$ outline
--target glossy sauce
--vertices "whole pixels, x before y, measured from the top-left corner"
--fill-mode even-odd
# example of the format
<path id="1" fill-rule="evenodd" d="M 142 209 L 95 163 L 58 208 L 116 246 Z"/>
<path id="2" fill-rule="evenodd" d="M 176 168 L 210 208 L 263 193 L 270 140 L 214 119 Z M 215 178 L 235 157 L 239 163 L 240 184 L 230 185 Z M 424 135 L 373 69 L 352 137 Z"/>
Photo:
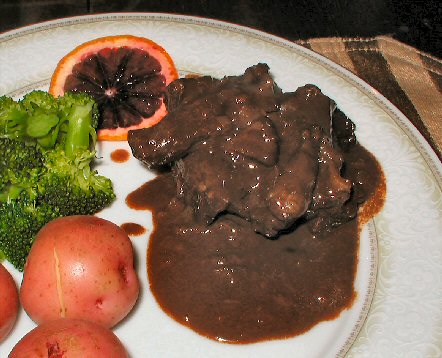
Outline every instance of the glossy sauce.
<path id="1" fill-rule="evenodd" d="M 130 223 L 125 223 L 121 224 L 121 228 L 130 236 L 139 236 L 143 235 L 146 231 L 146 229 L 141 225 L 136 223 L 128 222 Z"/>
<path id="2" fill-rule="evenodd" d="M 124 149 L 117 149 L 111 152 L 111 160 L 118 163 L 122 163 L 128 161 L 130 157 L 130 154 L 128 150 Z"/>
<path id="3" fill-rule="evenodd" d="M 148 274 L 152 292 L 164 311 L 180 323 L 209 338 L 223 342 L 236 343 L 250 343 L 265 340 L 289 337 L 303 333 L 321 321 L 335 318 L 344 309 L 350 307 L 356 296 L 353 285 L 356 272 L 359 243 L 360 222 L 365 222 L 381 208 L 385 195 L 385 182 L 379 164 L 363 147 L 357 145 L 345 155 L 346 169 L 344 175 L 354 182 L 362 183 L 359 190 L 356 184 L 353 200 L 367 200 L 365 213 L 320 235 L 313 235 L 309 222 L 300 225 L 293 231 L 273 240 L 256 233 L 248 222 L 233 215 L 224 215 L 208 226 L 195 222 L 193 212 L 176 198 L 176 186 L 170 173 L 165 173 L 131 193 L 127 199 L 128 206 L 152 210 L 155 226 L 148 249 Z"/>

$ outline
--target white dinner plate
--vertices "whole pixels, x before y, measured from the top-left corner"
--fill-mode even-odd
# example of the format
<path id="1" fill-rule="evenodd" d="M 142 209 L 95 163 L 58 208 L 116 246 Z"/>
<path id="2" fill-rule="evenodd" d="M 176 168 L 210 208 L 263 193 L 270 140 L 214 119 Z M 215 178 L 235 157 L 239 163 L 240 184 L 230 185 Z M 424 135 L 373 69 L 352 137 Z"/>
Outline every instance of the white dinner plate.
<path id="1" fill-rule="evenodd" d="M 163 46 L 173 58 L 180 74 L 195 73 L 220 77 L 240 74 L 248 67 L 262 61 L 268 64 L 277 84 L 287 92 L 307 83 L 314 83 L 327 95 L 356 123 L 358 140 L 375 155 L 383 167 L 387 184 L 387 198 L 383 209 L 362 231 L 355 288 L 357 295 L 356 303 L 334 320 L 320 323 L 305 334 L 289 339 L 245 345 L 231 345 L 212 341 L 175 322 L 158 307 L 148 287 L 145 253 L 152 228 L 150 212 L 130 210 L 125 203 L 126 195 L 154 176 L 133 158 L 121 164 L 110 161 L 110 153 L 117 148 L 128 148 L 127 143 L 100 143 L 100 159 L 97 164 L 98 171 L 113 180 L 118 200 L 99 215 L 118 223 L 137 222 L 149 229 L 145 235 L 131 238 L 136 251 L 137 267 L 143 291 L 134 310 L 114 331 L 133 357 L 316 357 L 442 357 L 442 165 L 422 136 L 403 115 L 375 90 L 343 68 L 312 52 L 283 39 L 241 26 L 200 18 L 175 15 L 130 13 L 77 17 L 47 22 L 0 34 L 0 93 L 18 98 L 32 89 L 47 89 L 51 75 L 58 61 L 68 52 L 81 43 L 102 36 L 125 34 L 148 37 Z M 12 334 L 0 346 L 0 357 L 5 357 L 20 338 L 35 326 L 22 309 Z M 22 275 L 6 263 L 19 286 Z"/>

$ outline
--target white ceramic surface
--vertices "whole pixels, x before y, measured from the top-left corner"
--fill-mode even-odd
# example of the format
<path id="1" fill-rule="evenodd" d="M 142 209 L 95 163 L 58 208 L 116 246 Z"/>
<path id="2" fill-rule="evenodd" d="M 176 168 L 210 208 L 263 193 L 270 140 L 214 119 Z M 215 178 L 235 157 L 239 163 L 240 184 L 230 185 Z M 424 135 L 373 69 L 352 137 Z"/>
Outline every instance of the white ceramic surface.
<path id="1" fill-rule="evenodd" d="M 426 142 L 405 117 L 378 93 L 353 75 L 329 61 L 288 41 L 254 30 L 226 23 L 199 18 L 158 14 L 107 14 L 109 15 L 79 17 L 49 22 L 16 30 L 0 35 L 0 93 L 18 97 L 35 88 L 47 89 L 50 77 L 59 59 L 78 44 L 97 37 L 118 34 L 131 34 L 150 38 L 162 45 L 172 56 L 181 74 L 191 72 L 219 76 L 241 74 L 249 66 L 263 61 L 268 64 L 279 86 L 288 91 L 307 83 L 316 83 L 357 125 L 358 140 L 373 153 L 381 163 L 387 179 L 387 200 L 383 210 L 363 231 L 357 277 L 355 285 L 359 297 L 354 305 L 333 321 L 321 323 L 305 334 L 294 338 L 249 345 L 228 345 L 211 341 L 176 323 L 161 311 L 149 291 L 145 269 L 145 253 L 151 226 L 149 213 L 129 210 L 124 203 L 125 195 L 153 177 L 134 159 L 122 164 L 111 163 L 109 156 L 114 148 L 128 148 L 126 143 L 101 143 L 100 148 L 101 157 L 97 169 L 114 180 L 118 201 L 99 215 L 119 224 L 130 221 L 144 224 L 150 230 L 145 236 L 132 238 L 137 254 L 137 264 L 143 291 L 135 310 L 124 322 L 115 328 L 115 332 L 127 347 L 132 357 L 314 357 L 343 356 L 353 343 L 347 355 L 353 357 L 442 357 L 442 166 Z M 22 310 L 13 333 L 0 347 L 0 357 L 6 357 L 15 342 L 35 326 Z M 18 284 L 21 279 L 21 274 L 9 266 Z M 377 272 L 376 290 L 371 301 Z"/>

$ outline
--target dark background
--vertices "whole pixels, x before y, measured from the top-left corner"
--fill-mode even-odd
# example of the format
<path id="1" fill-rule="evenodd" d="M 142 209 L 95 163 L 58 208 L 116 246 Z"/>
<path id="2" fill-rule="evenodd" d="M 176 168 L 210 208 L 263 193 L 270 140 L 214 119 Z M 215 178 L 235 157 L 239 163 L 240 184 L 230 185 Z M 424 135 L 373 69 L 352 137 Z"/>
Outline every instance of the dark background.
<path id="1" fill-rule="evenodd" d="M 379 35 L 389 35 L 405 43 L 438 57 L 442 58 L 442 1 L 438 0 L 423 1 L 397 0 L 302 0 L 295 1 L 285 0 L 280 1 L 276 0 L 198 0 L 188 1 L 154 0 L 150 1 L 134 0 L 64 0 L 0 0 L 0 32 L 34 23 L 63 17 L 108 12 L 162 12 L 192 15 L 224 20 L 258 29 L 292 40 L 320 37 L 340 36 L 345 37 L 369 37 Z"/>

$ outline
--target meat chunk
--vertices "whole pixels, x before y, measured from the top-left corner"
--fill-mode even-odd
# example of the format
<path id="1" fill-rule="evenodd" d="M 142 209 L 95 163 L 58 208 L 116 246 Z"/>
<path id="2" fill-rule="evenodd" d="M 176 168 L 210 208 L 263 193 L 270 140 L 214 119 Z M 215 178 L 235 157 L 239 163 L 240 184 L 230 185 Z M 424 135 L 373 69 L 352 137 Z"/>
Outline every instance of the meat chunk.
<path id="1" fill-rule="evenodd" d="M 279 176 L 277 176 L 269 192 L 267 200 L 270 212 L 282 222 L 289 224 L 293 223 L 297 219 L 304 215 L 311 204 L 313 197 L 312 193 L 317 180 L 318 170 L 318 152 L 319 148 L 318 139 L 314 139 L 314 134 L 309 131 L 305 131 L 302 140 L 303 142 L 298 150 L 285 164 Z"/>
<path id="2" fill-rule="evenodd" d="M 222 80 L 216 80 L 209 77 L 178 79 L 169 85 L 167 91 L 167 102 L 169 114 L 157 125 L 153 127 L 129 132 L 128 141 L 136 158 L 143 162 L 149 167 L 153 168 L 165 165 L 175 161 L 190 151 L 193 145 L 202 141 L 212 135 L 216 135 L 233 127 L 238 128 L 247 125 L 247 121 L 253 117 L 265 116 L 266 113 L 276 109 L 276 102 L 274 94 L 280 92 L 269 75 L 267 65 L 260 64 L 246 71 L 243 76 L 235 77 L 227 77 Z"/>
<path id="3" fill-rule="evenodd" d="M 341 150 L 345 150 L 355 142 L 353 123 L 341 112 L 336 109 L 336 104 L 326 96 L 315 85 L 308 85 L 298 88 L 295 92 L 283 93 L 273 81 L 267 65 L 259 64 L 246 70 L 243 75 L 226 77 L 220 80 L 207 77 L 179 79 L 168 86 L 166 99 L 169 114 L 155 127 L 129 132 L 128 140 L 134 156 L 152 168 L 170 165 L 177 185 L 178 195 L 185 204 L 193 209 L 196 218 L 209 225 L 226 213 L 233 214 L 250 222 L 256 231 L 268 237 L 277 236 L 280 232 L 294 227 L 299 220 L 315 220 L 315 228 L 321 230 L 342 221 L 347 209 L 345 205 L 352 192 L 352 183 L 341 176 L 342 160 Z"/>

